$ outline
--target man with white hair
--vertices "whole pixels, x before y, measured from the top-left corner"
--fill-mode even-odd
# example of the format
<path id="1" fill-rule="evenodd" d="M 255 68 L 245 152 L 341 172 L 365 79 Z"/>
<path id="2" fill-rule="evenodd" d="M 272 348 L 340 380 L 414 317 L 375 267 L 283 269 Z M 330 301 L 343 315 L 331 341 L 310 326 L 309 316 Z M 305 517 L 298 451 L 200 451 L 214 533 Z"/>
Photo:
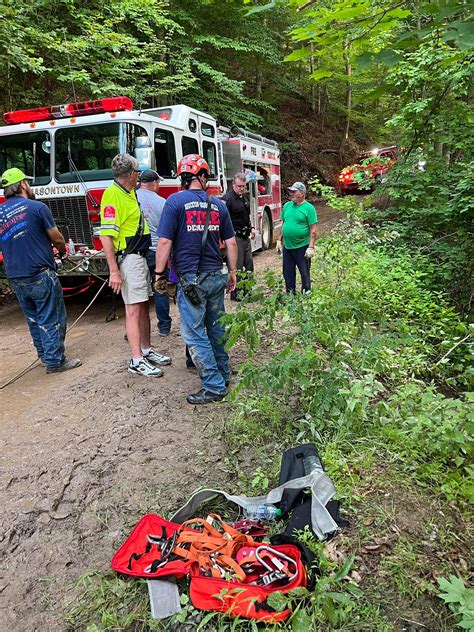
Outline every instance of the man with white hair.
<path id="1" fill-rule="evenodd" d="M 129 373 L 150 377 L 160 377 L 163 373 L 159 366 L 170 365 L 171 359 L 167 356 L 161 355 L 151 348 L 150 333 L 149 298 L 152 294 L 150 277 L 146 256 L 151 243 L 150 231 L 136 198 L 135 190 L 140 172 L 136 158 L 127 154 L 118 154 L 112 161 L 114 181 L 104 192 L 101 203 L 101 239 L 110 272 L 109 285 L 115 293 L 121 292 L 125 306 L 126 320 L 126 332 L 132 355 L 128 368 Z"/>
<path id="2" fill-rule="evenodd" d="M 281 241 L 277 243 L 277 251 L 283 246 L 283 273 L 287 292 L 296 294 L 296 268 L 300 271 L 302 286 L 302 293 L 311 291 L 310 268 L 310 262 L 314 254 L 314 244 L 316 236 L 316 225 L 318 220 L 314 206 L 306 200 L 306 186 L 301 182 L 296 182 L 289 188 L 290 194 L 290 201 L 285 204 L 281 213 L 282 227 L 282 234 Z"/>

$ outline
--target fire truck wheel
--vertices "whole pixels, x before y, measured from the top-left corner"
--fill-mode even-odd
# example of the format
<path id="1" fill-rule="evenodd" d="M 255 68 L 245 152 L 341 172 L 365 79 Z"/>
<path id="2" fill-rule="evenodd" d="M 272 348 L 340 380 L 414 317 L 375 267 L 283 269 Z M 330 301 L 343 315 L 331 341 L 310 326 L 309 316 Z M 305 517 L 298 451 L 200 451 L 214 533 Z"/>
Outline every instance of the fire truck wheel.
<path id="1" fill-rule="evenodd" d="M 272 243 L 272 226 L 271 222 L 270 217 L 267 211 L 265 211 L 262 218 L 262 250 L 267 250 L 271 247 Z"/>

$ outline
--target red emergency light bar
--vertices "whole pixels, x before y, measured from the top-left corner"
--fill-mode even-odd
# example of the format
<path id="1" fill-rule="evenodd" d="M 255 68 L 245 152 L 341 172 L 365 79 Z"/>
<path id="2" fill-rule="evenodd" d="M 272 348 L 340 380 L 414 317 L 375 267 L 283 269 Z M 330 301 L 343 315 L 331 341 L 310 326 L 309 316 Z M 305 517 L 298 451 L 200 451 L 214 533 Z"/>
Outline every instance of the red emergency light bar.
<path id="1" fill-rule="evenodd" d="M 3 117 L 6 125 L 44 121 L 53 119 L 73 117 L 119 111 L 133 110 L 133 103 L 130 98 L 121 96 L 89 101 L 66 104 L 27 110 L 21 110 L 4 113 Z"/>

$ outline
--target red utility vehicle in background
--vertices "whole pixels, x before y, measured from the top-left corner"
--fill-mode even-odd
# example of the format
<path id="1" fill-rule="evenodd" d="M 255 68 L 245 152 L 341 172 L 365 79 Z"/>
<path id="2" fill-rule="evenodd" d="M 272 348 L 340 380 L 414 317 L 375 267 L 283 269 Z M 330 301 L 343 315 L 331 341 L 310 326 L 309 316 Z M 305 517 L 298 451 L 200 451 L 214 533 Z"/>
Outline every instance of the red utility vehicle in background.
<path id="1" fill-rule="evenodd" d="M 344 168 L 340 174 L 338 180 L 338 187 L 341 194 L 344 195 L 371 190 L 382 181 L 382 177 L 398 158 L 398 150 L 397 146 L 388 146 L 390 147 L 378 148 L 359 154 L 357 163 Z"/>

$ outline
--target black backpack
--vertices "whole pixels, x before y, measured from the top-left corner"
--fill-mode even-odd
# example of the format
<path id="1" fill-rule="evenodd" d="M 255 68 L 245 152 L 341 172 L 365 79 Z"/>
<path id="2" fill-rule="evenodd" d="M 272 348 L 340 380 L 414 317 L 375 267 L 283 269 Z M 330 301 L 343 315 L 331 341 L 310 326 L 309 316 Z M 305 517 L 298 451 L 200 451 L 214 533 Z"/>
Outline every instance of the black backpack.
<path id="1" fill-rule="evenodd" d="M 292 536 L 294 529 L 303 530 L 306 525 L 311 526 L 311 506 L 312 496 L 299 489 L 285 489 L 280 503 L 281 517 L 288 517 L 292 511 L 285 533 Z M 303 477 L 310 472 L 305 472 L 304 459 L 308 457 L 317 457 L 323 465 L 316 448 L 313 444 L 305 444 L 289 449 L 283 453 L 279 481 L 279 486 L 288 481 Z M 338 500 L 331 500 L 327 503 L 326 507 L 331 516 L 340 528 L 345 527 L 350 524 L 339 515 L 340 504 Z"/>

